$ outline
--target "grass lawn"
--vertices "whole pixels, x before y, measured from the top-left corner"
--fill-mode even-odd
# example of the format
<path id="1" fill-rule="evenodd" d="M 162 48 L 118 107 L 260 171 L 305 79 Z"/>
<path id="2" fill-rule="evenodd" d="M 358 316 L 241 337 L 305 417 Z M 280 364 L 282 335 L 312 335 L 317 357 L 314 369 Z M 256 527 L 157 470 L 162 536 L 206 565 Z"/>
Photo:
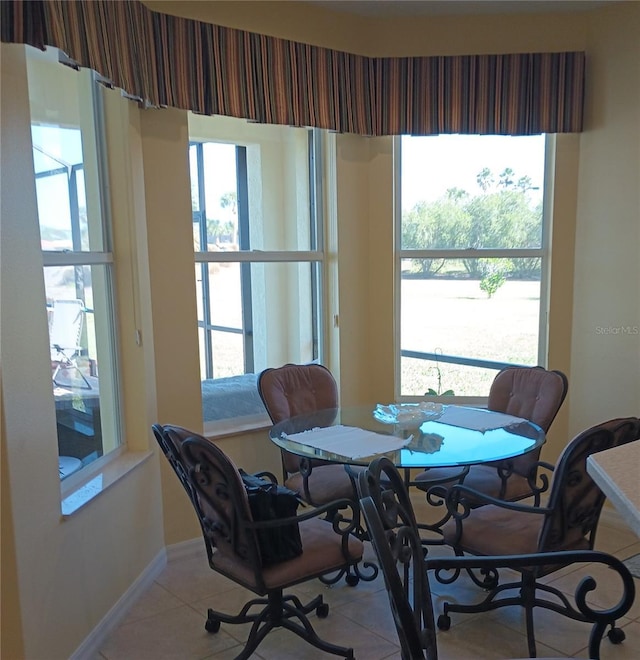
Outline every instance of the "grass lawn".
<path id="1" fill-rule="evenodd" d="M 480 289 L 479 280 L 404 279 L 402 283 L 401 320 L 401 349 L 532 365 L 537 365 L 540 283 L 535 281 L 508 281 L 490 298 Z M 434 362 L 407 358 L 402 358 L 402 395 L 422 395 L 429 387 L 438 390 L 438 368 L 441 376 L 441 391 L 453 389 L 456 395 L 467 396 L 485 395 L 497 371 L 440 363 L 437 368 Z"/>
<path id="2" fill-rule="evenodd" d="M 536 281 L 508 281 L 490 298 L 480 289 L 479 280 L 406 278 L 402 280 L 401 332 L 403 349 L 529 365 L 537 365 L 540 283 Z M 458 396 L 486 396 L 497 371 L 408 358 L 401 358 L 402 395 L 421 396 L 430 388 L 441 391 L 452 389 Z M 215 283 L 211 294 L 216 323 L 241 327 L 240 289 L 239 267 L 213 268 Z M 242 335 L 215 332 L 214 340 L 215 377 L 240 374 L 243 370 Z M 439 368 L 441 383 L 437 382 Z"/>

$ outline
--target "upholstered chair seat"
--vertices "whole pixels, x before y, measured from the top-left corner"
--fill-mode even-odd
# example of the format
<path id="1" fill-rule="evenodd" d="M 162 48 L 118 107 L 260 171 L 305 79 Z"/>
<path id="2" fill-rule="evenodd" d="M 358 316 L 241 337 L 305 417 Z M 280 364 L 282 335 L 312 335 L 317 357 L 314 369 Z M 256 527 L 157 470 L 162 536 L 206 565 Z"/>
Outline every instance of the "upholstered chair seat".
<path id="1" fill-rule="evenodd" d="M 543 520 L 540 515 L 528 512 L 522 512 L 515 516 L 512 511 L 491 505 L 486 505 L 469 517 L 461 527 L 461 531 L 458 538 L 455 522 L 451 522 L 444 526 L 444 540 L 446 544 L 453 546 L 463 552 L 472 550 L 472 554 L 481 555 L 504 555 L 533 553 L 538 550 L 539 537 Z M 576 549 L 588 549 L 588 543 L 583 540 Z"/>
<path id="2" fill-rule="evenodd" d="M 347 498 L 353 498 L 354 494 L 353 484 L 346 473 L 343 465 L 339 464 L 318 463 L 314 465 L 309 475 L 305 476 L 299 472 L 289 474 L 285 482 L 285 486 L 303 495 L 308 490 L 310 497 L 314 503 L 325 503 L 334 499 Z"/>
<path id="3" fill-rule="evenodd" d="M 306 581 L 322 574 L 336 572 L 345 566 L 345 555 L 342 545 L 342 537 L 336 533 L 331 524 L 322 519 L 313 518 L 300 523 L 300 532 L 303 550 L 301 555 L 293 559 L 263 567 L 260 581 L 257 580 L 250 566 L 240 563 L 234 558 L 220 553 L 213 558 L 213 565 L 223 573 L 257 593 L 266 593 L 270 590 L 279 588 L 283 585 L 292 585 Z M 354 536 L 348 536 L 348 555 L 354 560 L 363 558 L 363 543 Z"/>

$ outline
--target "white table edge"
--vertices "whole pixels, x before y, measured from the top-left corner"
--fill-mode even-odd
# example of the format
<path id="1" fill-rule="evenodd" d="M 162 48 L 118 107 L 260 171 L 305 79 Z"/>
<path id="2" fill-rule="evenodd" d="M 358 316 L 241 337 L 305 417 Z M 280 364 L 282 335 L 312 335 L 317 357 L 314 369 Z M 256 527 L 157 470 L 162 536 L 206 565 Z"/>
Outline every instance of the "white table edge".
<path id="1" fill-rule="evenodd" d="M 621 456 L 631 461 L 631 465 L 638 462 L 638 456 L 640 456 L 640 444 L 630 443 L 628 445 L 624 445 L 590 455 L 587 459 L 586 468 L 589 474 L 618 511 L 632 530 L 640 537 L 640 511 L 628 494 L 633 493 L 637 496 L 639 488 L 640 474 L 636 472 L 637 477 L 634 484 L 623 478 L 629 475 L 616 475 L 615 462 L 620 460 Z M 611 460 L 615 457 L 616 461 Z"/>

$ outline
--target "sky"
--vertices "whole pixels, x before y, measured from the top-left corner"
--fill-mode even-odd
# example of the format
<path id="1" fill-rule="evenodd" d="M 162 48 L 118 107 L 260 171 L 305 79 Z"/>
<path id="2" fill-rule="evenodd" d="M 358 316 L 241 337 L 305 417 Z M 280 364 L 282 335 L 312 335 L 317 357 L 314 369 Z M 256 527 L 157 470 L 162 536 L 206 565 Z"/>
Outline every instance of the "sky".
<path id="1" fill-rule="evenodd" d="M 454 187 L 462 188 L 473 195 L 481 192 L 476 180 L 477 175 L 485 166 L 491 170 L 497 182 L 500 173 L 507 167 L 514 170 L 516 178 L 527 175 L 539 191 L 532 191 L 532 195 L 542 195 L 544 168 L 544 136 L 495 136 L 441 135 L 428 137 L 414 137 L 404 136 L 401 141 L 402 159 L 401 190 L 402 210 L 409 211 L 418 201 L 434 201 L 445 194 L 447 189 Z M 235 155 L 233 145 L 209 144 L 205 150 L 205 171 L 214 175 L 207 180 L 207 207 L 210 211 L 215 208 L 216 217 L 226 220 L 229 209 L 222 211 L 217 208 L 217 203 L 223 194 L 235 189 Z"/>
<path id="2" fill-rule="evenodd" d="M 477 174 L 485 167 L 489 168 L 497 181 L 499 175 L 507 166 L 514 170 L 516 179 L 526 175 L 530 177 L 534 186 L 539 187 L 538 195 L 542 194 L 544 170 L 544 136 L 528 136 L 524 137 L 500 136 L 441 135 L 426 137 L 401 137 L 401 203 L 403 212 L 412 209 L 418 201 L 434 201 L 444 195 L 447 189 L 453 187 L 461 188 L 473 195 L 482 192 L 476 181 Z"/>
<path id="3" fill-rule="evenodd" d="M 477 175 L 485 166 L 490 169 L 497 180 L 500 173 L 508 166 L 514 170 L 516 178 L 527 175 L 540 190 L 535 194 L 541 195 L 544 175 L 544 136 L 529 136 L 525 137 L 442 135 L 426 137 L 402 136 L 401 141 L 401 205 L 404 213 L 421 201 L 431 202 L 443 196 L 450 187 L 462 188 L 473 195 L 481 192 L 476 180 Z M 209 174 L 206 190 L 208 214 L 224 221 L 233 219 L 232 209 L 217 209 L 221 195 L 235 190 L 235 147 L 229 144 L 207 144 L 205 150 L 205 171 Z M 82 161 L 79 131 L 73 136 L 57 127 L 53 130 L 34 126 L 34 143 L 42 145 L 47 153 L 64 162 L 74 163 Z M 68 202 L 66 207 L 60 204 L 46 205 L 40 209 L 41 224 L 61 228 L 68 228 Z M 50 164 L 41 165 L 41 170 L 60 165 L 49 159 Z M 58 185 L 59 181 L 41 182 L 39 186 Z M 45 157 L 38 152 L 37 157 L 44 161 Z"/>

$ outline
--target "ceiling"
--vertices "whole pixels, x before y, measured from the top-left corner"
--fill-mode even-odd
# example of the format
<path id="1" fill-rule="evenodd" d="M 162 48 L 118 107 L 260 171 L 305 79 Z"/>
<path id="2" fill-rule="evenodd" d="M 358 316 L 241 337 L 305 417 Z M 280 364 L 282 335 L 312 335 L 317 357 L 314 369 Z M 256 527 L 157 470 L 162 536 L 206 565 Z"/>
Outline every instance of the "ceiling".
<path id="1" fill-rule="evenodd" d="M 305 0 L 310 3 L 334 11 L 375 18 L 426 16 L 489 14 L 587 11 L 606 5 L 610 0 L 448 0 Z"/>

